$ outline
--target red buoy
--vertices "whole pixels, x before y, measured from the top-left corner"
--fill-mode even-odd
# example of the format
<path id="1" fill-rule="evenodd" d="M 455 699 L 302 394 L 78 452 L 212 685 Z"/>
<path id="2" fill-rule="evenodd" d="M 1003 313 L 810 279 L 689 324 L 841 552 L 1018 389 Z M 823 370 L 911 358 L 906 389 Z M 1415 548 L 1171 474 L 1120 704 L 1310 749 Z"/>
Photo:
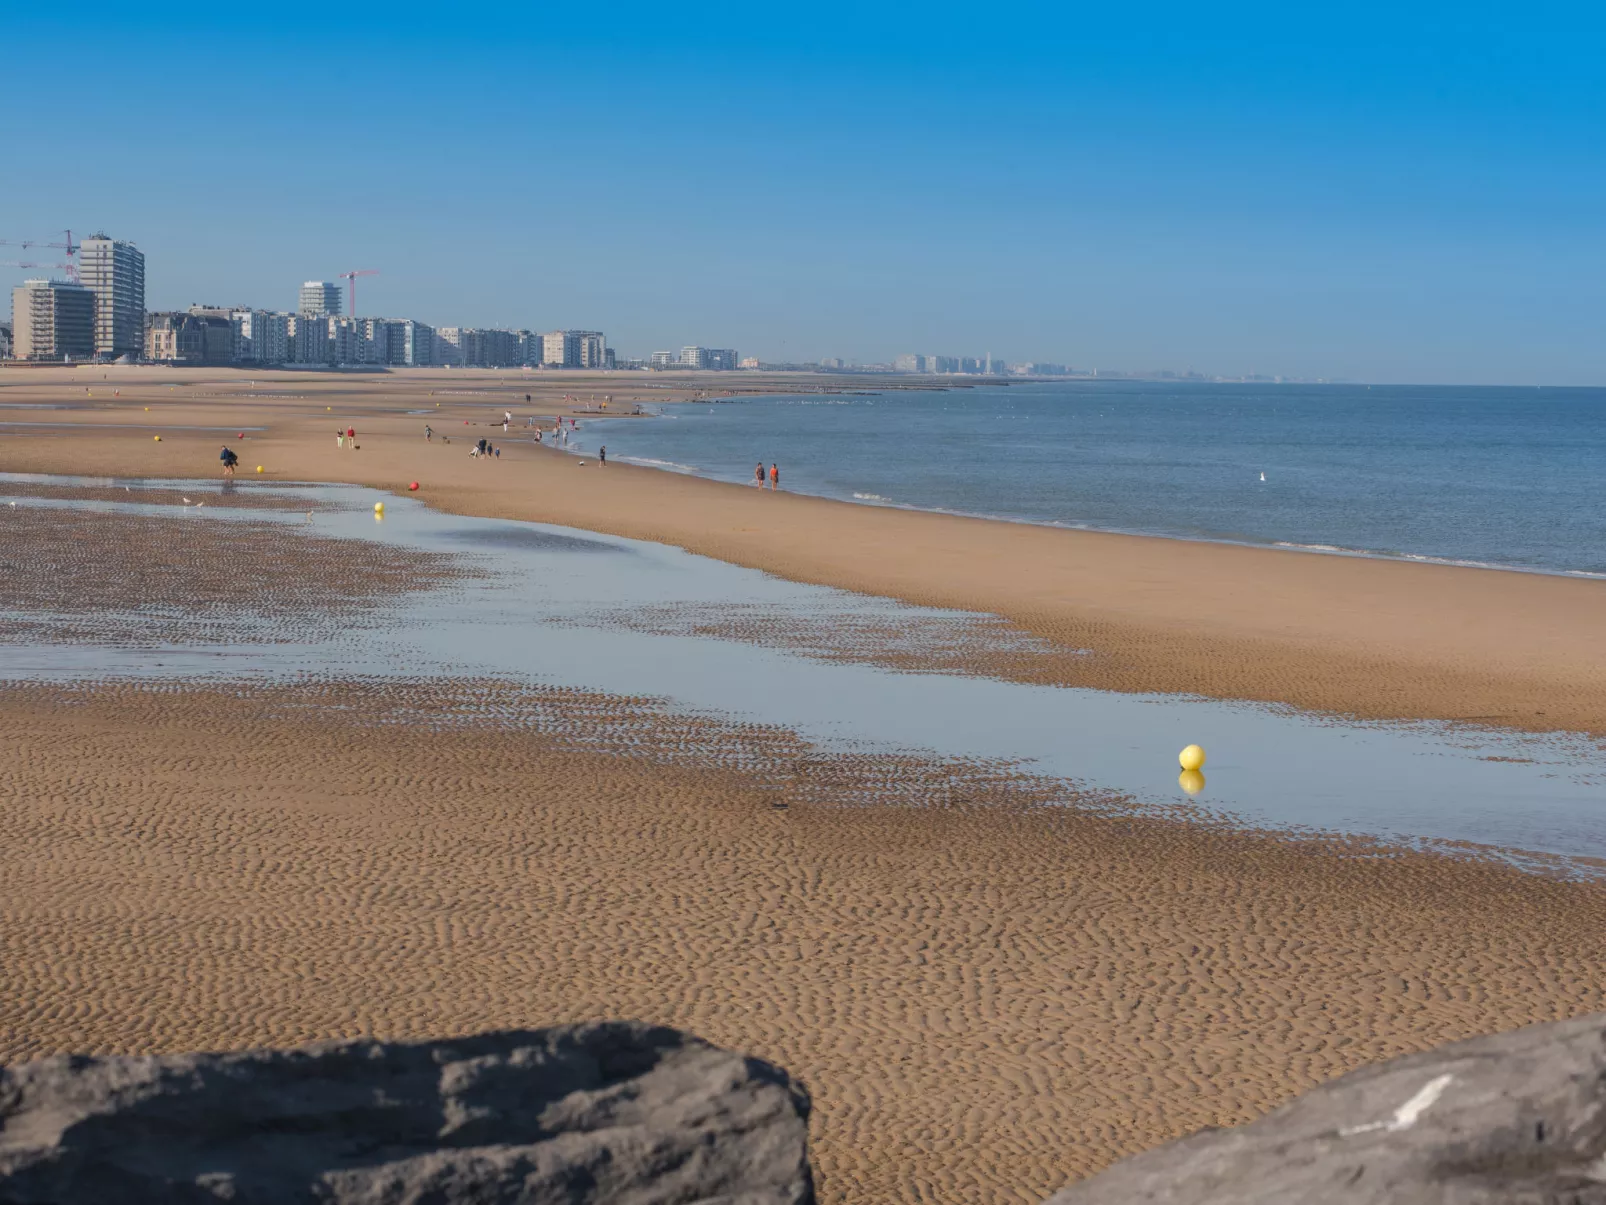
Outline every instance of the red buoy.
<path id="1" fill-rule="evenodd" d="M 408 487 L 410 491 L 415 491 L 419 489 L 419 482 L 413 480 Z"/>

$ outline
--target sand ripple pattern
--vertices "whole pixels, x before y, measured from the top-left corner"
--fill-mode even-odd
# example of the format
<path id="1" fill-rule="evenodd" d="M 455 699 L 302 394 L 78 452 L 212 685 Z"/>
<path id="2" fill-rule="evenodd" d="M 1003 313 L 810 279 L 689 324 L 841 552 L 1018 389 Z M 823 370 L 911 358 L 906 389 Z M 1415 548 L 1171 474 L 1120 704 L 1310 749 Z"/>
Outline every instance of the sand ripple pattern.
<path id="1" fill-rule="evenodd" d="M 467 559 L 303 531 L 282 522 L 199 518 L 192 522 L 148 515 L 20 506 L 0 510 L 0 640 L 88 643 L 130 647 L 328 639 L 350 625 L 379 623 L 398 597 L 446 586 L 479 572 Z"/>
<path id="2" fill-rule="evenodd" d="M 419 1036 L 616 1015 L 674 1024 L 779 1061 L 807 1081 L 817 1100 L 813 1139 L 826 1202 L 1034 1201 L 1067 1180 L 1186 1130 L 1247 1120 L 1306 1087 L 1362 1063 L 1462 1036 L 1604 1007 L 1606 891 L 1409 852 L 1361 859 L 1270 837 L 1031 804 L 1001 774 L 892 757 L 812 751 L 783 732 L 667 713 L 651 702 L 473 683 L 326 681 L 272 688 L 14 686 L 0 691 L 0 1056 L 240 1046 L 362 1034 Z"/>

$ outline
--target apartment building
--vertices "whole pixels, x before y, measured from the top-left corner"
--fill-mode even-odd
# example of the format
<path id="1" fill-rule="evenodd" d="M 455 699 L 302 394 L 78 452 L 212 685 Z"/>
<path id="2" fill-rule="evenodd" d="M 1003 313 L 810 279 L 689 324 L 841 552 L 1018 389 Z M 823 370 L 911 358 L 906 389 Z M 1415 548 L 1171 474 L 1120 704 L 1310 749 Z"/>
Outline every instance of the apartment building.
<path id="1" fill-rule="evenodd" d="M 15 359 L 40 361 L 89 360 L 95 355 L 95 296 L 92 290 L 74 282 L 40 279 L 26 281 L 12 290 L 12 335 Z"/>
<path id="2" fill-rule="evenodd" d="M 230 315 L 235 341 L 235 358 L 238 363 L 272 365 L 288 363 L 291 359 L 291 341 L 292 315 L 262 310 L 234 310 Z"/>
<path id="3" fill-rule="evenodd" d="M 580 367 L 580 343 L 577 332 L 567 331 L 554 331 L 542 335 L 543 348 L 541 362 L 548 367 L 571 368 Z"/>
<path id="4" fill-rule="evenodd" d="M 290 358 L 288 362 L 299 364 L 325 364 L 330 362 L 329 327 L 326 316 L 296 314 L 289 316 Z"/>
<path id="5" fill-rule="evenodd" d="M 399 320 L 389 323 L 389 364 L 396 366 L 420 367 L 435 364 L 436 331 L 426 324 L 410 320 Z"/>
<path id="6" fill-rule="evenodd" d="M 337 282 L 315 281 L 307 281 L 301 285 L 298 296 L 297 313 L 312 316 L 339 316 L 342 312 L 341 290 Z"/>
<path id="7" fill-rule="evenodd" d="M 218 366 L 233 363 L 235 353 L 235 331 L 230 312 L 197 305 L 188 311 L 153 312 L 148 316 L 144 353 L 149 360 L 181 366 Z"/>
<path id="8" fill-rule="evenodd" d="M 79 247 L 79 281 L 94 294 L 95 356 L 112 359 L 127 355 L 136 359 L 143 353 L 145 324 L 145 258 L 133 243 L 109 238 L 103 232 L 81 240 Z"/>

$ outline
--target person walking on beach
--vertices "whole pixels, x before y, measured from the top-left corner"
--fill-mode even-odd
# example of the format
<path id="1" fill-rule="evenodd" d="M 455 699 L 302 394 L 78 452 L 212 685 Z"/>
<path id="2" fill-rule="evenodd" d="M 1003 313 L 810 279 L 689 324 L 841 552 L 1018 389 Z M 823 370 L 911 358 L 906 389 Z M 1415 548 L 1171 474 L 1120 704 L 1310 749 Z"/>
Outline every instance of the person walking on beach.
<path id="1" fill-rule="evenodd" d="M 756 487 L 762 489 L 765 482 L 765 471 L 762 461 L 756 465 L 755 472 L 754 483 Z"/>
<path id="2" fill-rule="evenodd" d="M 606 446 L 604 445 L 599 448 L 599 467 L 604 467 L 606 464 Z"/>
<path id="3" fill-rule="evenodd" d="M 356 449 L 355 440 L 355 431 L 353 427 L 348 427 L 346 433 L 346 437 L 352 449 Z"/>
<path id="4" fill-rule="evenodd" d="M 432 442 L 432 427 L 426 424 L 425 433 L 427 442 Z"/>
<path id="5" fill-rule="evenodd" d="M 770 484 L 771 491 L 778 491 L 779 485 L 779 473 L 778 466 L 772 462 L 769 472 Z"/>
<path id="6" fill-rule="evenodd" d="M 224 477 L 233 477 L 238 460 L 237 455 L 225 445 L 221 447 L 220 458 L 222 465 Z"/>

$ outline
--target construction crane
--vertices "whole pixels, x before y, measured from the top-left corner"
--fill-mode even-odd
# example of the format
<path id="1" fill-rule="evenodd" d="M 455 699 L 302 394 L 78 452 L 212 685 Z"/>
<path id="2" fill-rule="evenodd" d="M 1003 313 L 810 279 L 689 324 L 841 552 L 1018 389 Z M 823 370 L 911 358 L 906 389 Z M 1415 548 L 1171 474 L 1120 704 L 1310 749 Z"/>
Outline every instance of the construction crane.
<path id="1" fill-rule="evenodd" d="M 64 230 L 65 242 L 52 242 L 37 240 L 16 240 L 0 239 L 0 246 L 17 246 L 26 250 L 35 246 L 63 250 L 69 258 L 77 254 L 81 244 L 75 241 L 70 230 Z M 31 263 L 21 264 L 9 264 L 5 266 L 32 267 L 45 267 L 64 270 L 68 279 L 74 282 L 79 280 L 77 266 L 70 262 L 48 265 Z"/>
<path id="2" fill-rule="evenodd" d="M 355 279 L 360 276 L 379 274 L 379 270 L 369 269 L 358 269 L 339 274 L 339 278 L 349 280 L 349 313 L 351 317 L 356 317 L 355 295 Z"/>
<path id="3" fill-rule="evenodd" d="M 24 269 L 31 269 L 42 268 L 50 270 L 65 270 L 71 279 L 75 278 L 75 267 L 70 263 L 65 262 L 49 264 L 41 262 L 25 261 L 0 261 L 0 267 Z"/>

